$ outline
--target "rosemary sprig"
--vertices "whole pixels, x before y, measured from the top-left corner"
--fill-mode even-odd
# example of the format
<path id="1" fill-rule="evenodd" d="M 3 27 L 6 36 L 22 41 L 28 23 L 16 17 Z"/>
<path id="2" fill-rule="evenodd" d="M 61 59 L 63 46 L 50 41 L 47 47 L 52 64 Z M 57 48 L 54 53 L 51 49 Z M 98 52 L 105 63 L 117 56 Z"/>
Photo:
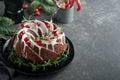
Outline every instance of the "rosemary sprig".
<path id="1" fill-rule="evenodd" d="M 12 50 L 11 48 L 10 53 L 8 57 L 8 61 L 9 60 L 15 64 L 17 64 L 19 68 L 20 67 L 22 66 L 31 67 L 33 72 L 39 69 L 42 69 L 44 71 L 45 70 L 47 66 L 53 66 L 57 67 L 59 65 L 59 61 L 62 60 L 66 59 L 68 54 L 69 54 L 69 50 L 65 51 L 64 50 L 62 55 L 60 55 L 62 56 L 52 60 L 49 59 L 48 61 L 44 61 L 41 63 L 34 61 L 29 61 L 23 58 L 16 56 L 14 50 Z"/>

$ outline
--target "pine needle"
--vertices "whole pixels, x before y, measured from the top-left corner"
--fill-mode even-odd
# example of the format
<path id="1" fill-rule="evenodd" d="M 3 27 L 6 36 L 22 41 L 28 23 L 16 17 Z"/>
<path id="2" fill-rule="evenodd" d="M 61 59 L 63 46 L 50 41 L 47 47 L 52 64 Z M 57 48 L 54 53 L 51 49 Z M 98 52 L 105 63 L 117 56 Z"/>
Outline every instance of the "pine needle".
<path id="1" fill-rule="evenodd" d="M 4 37 L 8 36 L 12 36 L 17 30 L 14 28 L 13 27 L 14 21 L 13 21 L 10 19 L 6 17 L 0 17 L 0 35 L 4 36 Z"/>

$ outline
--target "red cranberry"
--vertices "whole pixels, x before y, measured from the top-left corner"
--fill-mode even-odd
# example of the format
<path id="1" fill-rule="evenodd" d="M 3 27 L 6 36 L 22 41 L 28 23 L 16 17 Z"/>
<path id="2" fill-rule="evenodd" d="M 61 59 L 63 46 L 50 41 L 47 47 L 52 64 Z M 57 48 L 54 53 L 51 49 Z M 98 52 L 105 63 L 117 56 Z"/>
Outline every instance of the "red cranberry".
<path id="1" fill-rule="evenodd" d="M 32 42 L 28 41 L 25 43 L 30 46 L 32 44 L 30 43 Z"/>
<path id="2" fill-rule="evenodd" d="M 23 7 L 23 9 L 27 9 L 29 7 L 28 4 L 24 4 Z"/>
<path id="3" fill-rule="evenodd" d="M 39 16 L 40 14 L 39 10 L 38 12 L 37 10 L 35 13 L 35 16 Z"/>
<path id="4" fill-rule="evenodd" d="M 24 34 L 24 32 L 22 31 L 18 34 L 19 38 L 23 38 L 22 37 Z"/>
<path id="5" fill-rule="evenodd" d="M 28 40 L 29 42 L 29 38 L 27 36 L 24 40 L 27 42 Z"/>
<path id="6" fill-rule="evenodd" d="M 39 6 L 36 8 L 40 11 L 42 8 L 43 7 Z"/>

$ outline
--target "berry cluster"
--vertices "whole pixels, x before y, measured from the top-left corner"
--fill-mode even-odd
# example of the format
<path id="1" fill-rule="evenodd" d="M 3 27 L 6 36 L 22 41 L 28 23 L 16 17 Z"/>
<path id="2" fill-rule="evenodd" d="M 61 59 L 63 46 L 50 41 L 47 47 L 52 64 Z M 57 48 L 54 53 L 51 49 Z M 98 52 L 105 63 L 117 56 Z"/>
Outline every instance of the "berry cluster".
<path id="1" fill-rule="evenodd" d="M 39 46 L 43 46 L 44 45 L 42 41 L 37 39 L 35 41 Z"/>
<path id="2" fill-rule="evenodd" d="M 39 46 L 44 46 L 44 44 L 46 44 L 47 42 L 47 44 L 51 42 L 51 37 L 47 36 L 41 39 L 36 38 L 35 41 Z M 58 25 L 53 24 L 53 29 L 52 33 L 53 37 L 58 37 L 59 35 L 58 29 L 59 30 L 57 26 Z M 28 37 L 25 37 L 24 40 L 26 43 L 26 44 L 30 46 L 31 44 L 31 42 Z M 23 23 L 22 23 L 19 25 L 23 28 L 30 28 L 30 25 Z M 50 23 L 48 23 L 48 22 L 44 20 L 45 21 L 41 21 L 45 24 L 46 28 L 50 29 Z M 25 33 L 24 31 L 21 31 L 18 35 L 19 38 L 21 39 Z M 34 20 L 31 20 L 31 23 L 36 24 L 34 25 L 40 26 L 40 23 Z"/>
<path id="3" fill-rule="evenodd" d="M 54 25 L 54 31 L 52 32 L 54 36 L 58 36 L 59 34 L 57 32 L 57 27 L 58 26 Z"/>
<path id="4" fill-rule="evenodd" d="M 30 26 L 29 25 L 25 25 L 23 22 L 21 25 L 22 28 L 30 28 Z"/>
<path id="5" fill-rule="evenodd" d="M 31 43 L 28 37 L 27 36 L 24 40 L 26 43 L 27 44 L 30 46 Z"/>
<path id="6" fill-rule="evenodd" d="M 35 16 L 39 16 L 40 14 L 40 10 L 41 12 L 42 8 L 43 7 L 40 6 L 36 7 L 36 8 L 34 12 Z M 29 5 L 28 4 L 24 4 L 23 7 L 23 9 L 28 9 L 29 7 Z"/>
<path id="7" fill-rule="evenodd" d="M 25 40 L 26 44 L 30 46 L 31 43 L 28 37 L 25 37 L 24 42 Z M 20 40 L 25 33 L 22 31 L 18 34 L 19 39 L 20 37 Z"/>

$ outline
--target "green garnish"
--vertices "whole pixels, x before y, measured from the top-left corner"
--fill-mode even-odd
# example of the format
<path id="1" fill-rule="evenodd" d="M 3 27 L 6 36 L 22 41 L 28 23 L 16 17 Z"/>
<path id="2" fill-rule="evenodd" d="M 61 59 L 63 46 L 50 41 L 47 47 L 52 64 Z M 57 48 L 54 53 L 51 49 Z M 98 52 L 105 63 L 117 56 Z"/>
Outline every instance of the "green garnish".
<path id="1" fill-rule="evenodd" d="M 66 59 L 69 53 L 69 50 L 65 51 L 64 50 L 62 55 L 60 55 L 62 56 L 55 59 L 46 61 L 44 61 L 41 63 L 34 61 L 29 61 L 23 58 L 16 56 L 14 50 L 13 51 L 11 48 L 10 53 L 8 57 L 8 61 L 9 59 L 13 64 L 17 64 L 19 68 L 20 67 L 23 66 L 30 67 L 31 67 L 31 68 L 33 72 L 39 69 L 42 69 L 44 71 L 45 70 L 47 66 L 52 66 L 57 67 L 58 66 L 60 61 Z"/>

